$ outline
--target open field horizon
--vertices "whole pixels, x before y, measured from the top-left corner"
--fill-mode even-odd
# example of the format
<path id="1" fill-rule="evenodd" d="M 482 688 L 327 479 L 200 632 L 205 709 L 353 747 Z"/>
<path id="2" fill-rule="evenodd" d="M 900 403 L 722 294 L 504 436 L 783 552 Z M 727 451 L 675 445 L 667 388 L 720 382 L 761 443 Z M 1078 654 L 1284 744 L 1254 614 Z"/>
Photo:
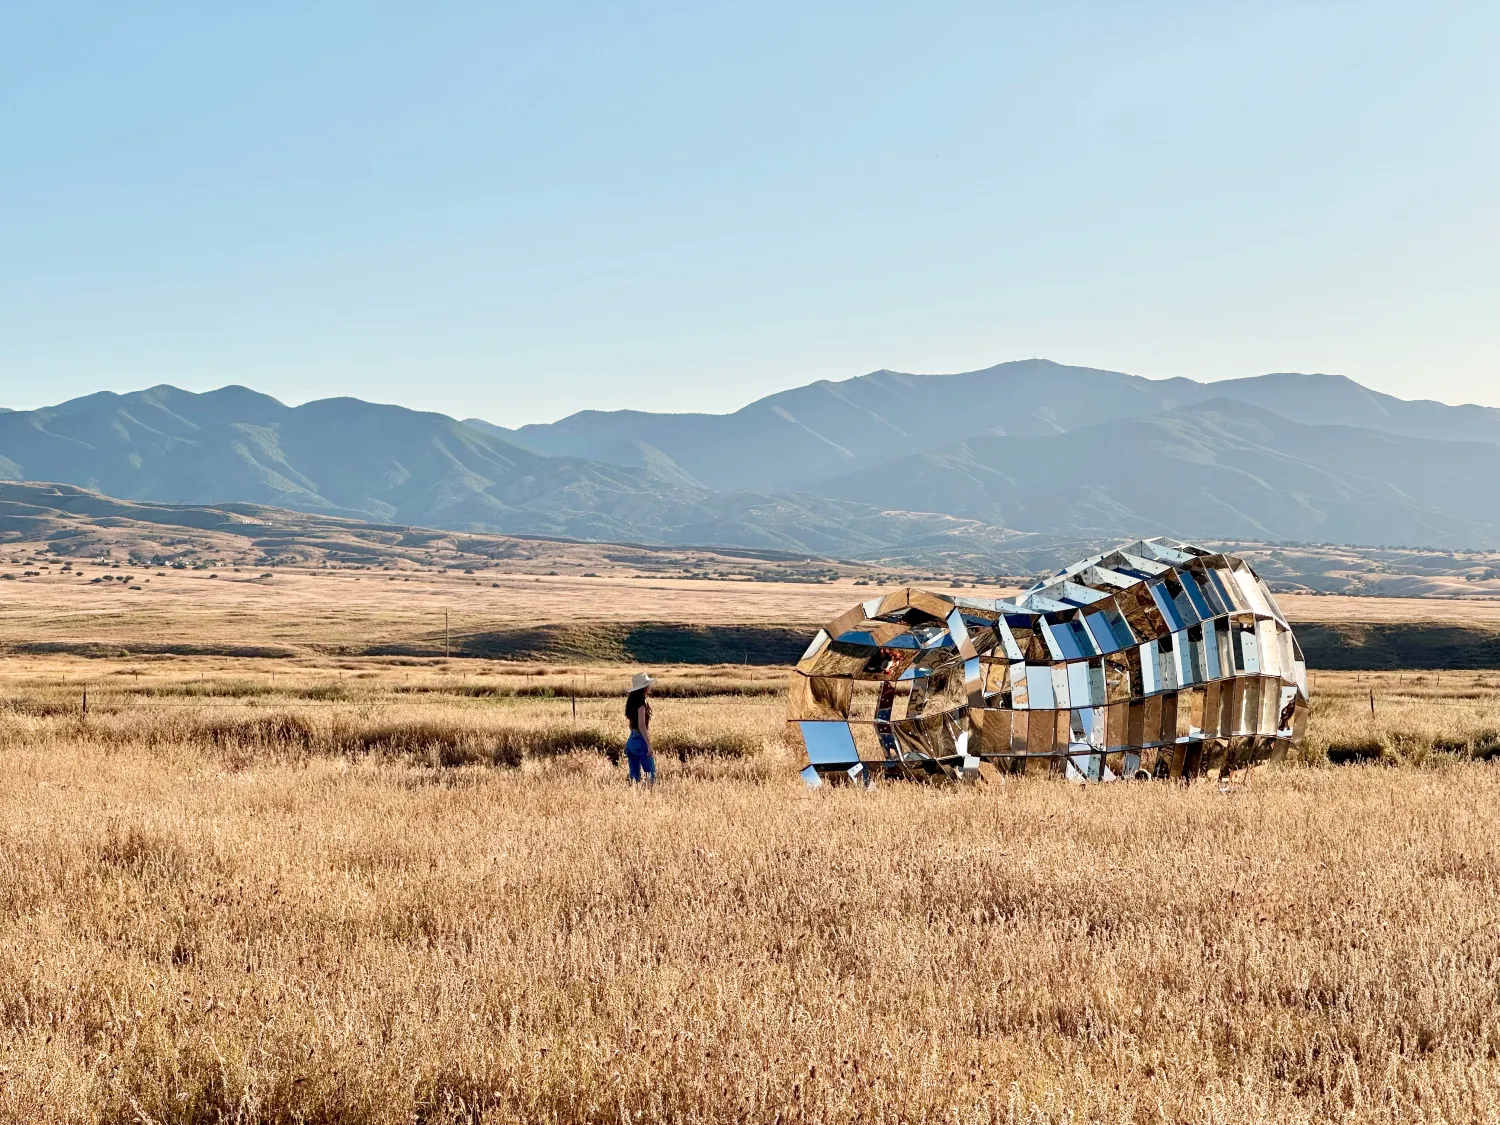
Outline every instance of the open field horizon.
<path id="1" fill-rule="evenodd" d="M 696 659 L 670 640 L 684 627 L 743 626 L 751 662 L 780 663 L 795 656 L 800 639 L 845 609 L 890 587 L 851 575 L 820 582 L 700 578 L 689 573 L 644 577 L 498 573 L 469 574 L 461 571 L 231 567 L 205 571 L 74 562 L 66 574 L 53 559 L 33 566 L 11 565 L 14 580 L 0 582 L 0 647 L 23 651 L 169 651 L 289 657 L 318 652 L 406 655 L 454 654 L 589 659 L 588 626 L 601 626 L 614 637 L 633 626 L 666 628 L 658 660 Z M 1383 648 L 1367 667 L 1396 667 L 1403 635 L 1412 636 L 1406 662 L 1415 666 L 1438 645 L 1464 643 L 1474 651 L 1466 667 L 1500 666 L 1500 599 L 1403 598 L 1284 594 L 1278 597 L 1293 626 L 1306 626 L 1304 642 L 1316 663 L 1319 641 L 1328 649 L 1366 644 L 1370 633 L 1394 635 L 1397 655 Z M 1009 597 L 1018 587 L 942 581 L 925 585 L 968 596 Z M 615 659 L 653 657 L 616 644 Z M 1332 659 L 1329 667 L 1359 667 L 1356 657 Z"/>

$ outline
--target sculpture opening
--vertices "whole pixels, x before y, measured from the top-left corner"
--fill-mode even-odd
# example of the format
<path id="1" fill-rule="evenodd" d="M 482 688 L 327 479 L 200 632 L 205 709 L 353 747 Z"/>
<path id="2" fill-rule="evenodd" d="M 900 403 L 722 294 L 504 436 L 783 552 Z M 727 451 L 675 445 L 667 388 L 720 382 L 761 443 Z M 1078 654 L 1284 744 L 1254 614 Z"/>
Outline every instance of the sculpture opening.
<path id="1" fill-rule="evenodd" d="M 788 715 L 807 749 L 806 782 L 887 778 L 971 780 L 987 772 L 1056 774 L 1080 781 L 1219 776 L 1281 758 L 1304 731 L 1308 701 L 1306 667 L 1294 634 L 1267 586 L 1242 558 L 1156 537 L 1126 545 L 1068 567 L 1012 601 L 963 597 L 908 588 L 854 606 L 817 633 L 791 676 Z"/>

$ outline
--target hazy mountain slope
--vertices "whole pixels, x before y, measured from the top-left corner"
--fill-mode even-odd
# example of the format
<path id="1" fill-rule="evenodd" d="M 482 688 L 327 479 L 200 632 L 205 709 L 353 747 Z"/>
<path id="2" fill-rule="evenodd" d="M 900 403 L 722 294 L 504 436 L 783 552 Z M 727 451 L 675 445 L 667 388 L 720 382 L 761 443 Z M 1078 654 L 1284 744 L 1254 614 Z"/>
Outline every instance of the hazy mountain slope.
<path id="1" fill-rule="evenodd" d="M 1355 427 L 1302 425 L 1242 403 L 1219 399 L 1140 418 L 1075 430 L 1063 435 L 1015 439 L 975 438 L 938 453 L 921 454 L 814 484 L 815 491 L 842 499 L 928 510 L 939 504 L 950 513 L 1029 532 L 1120 535 L 1142 533 L 1255 539 L 1480 546 L 1500 546 L 1500 497 L 1490 484 L 1500 473 L 1500 445 L 1403 437 Z"/>
<path id="2" fill-rule="evenodd" d="M 649 469 L 653 474 L 689 487 L 702 488 L 707 487 L 660 450 L 644 441 L 626 438 L 611 442 L 594 453 L 590 458 L 625 467 Z M 517 431 L 513 431 L 478 418 L 467 418 L 464 423 L 483 432 L 524 448 L 533 448 L 517 438 Z M 570 454 L 563 447 L 556 450 L 536 449 L 543 454 L 567 456 L 585 454 Z M 687 416 L 699 419 L 713 417 L 708 415 Z M 588 448 L 588 443 L 579 443 L 579 448 Z M 560 442 L 559 446 L 567 446 L 568 442 Z"/>
<path id="3" fill-rule="evenodd" d="M 100 393 L 39 410 L 0 412 L 0 479 L 61 481 L 135 501 L 202 504 L 257 503 L 395 524 L 669 544 L 699 543 L 882 558 L 958 548 L 975 557 L 1017 544 L 1017 535 L 1129 537 L 1158 531 L 1186 536 L 1465 546 L 1500 542 L 1500 512 L 1491 483 L 1500 467 L 1500 410 L 1397 400 L 1332 376 L 1281 374 L 1215 384 L 1160 380 L 1029 360 L 956 376 L 921 376 L 887 372 L 784 391 L 725 416 L 593 411 L 518 431 L 344 397 L 291 407 L 240 386 L 197 395 L 166 386 L 124 395 Z"/>
<path id="4" fill-rule="evenodd" d="M 825 476 L 881 464 L 905 454 L 940 451 L 982 433 L 1017 437 L 1053 434 L 1219 398 L 1235 399 L 1309 425 L 1353 425 L 1411 437 L 1500 442 L 1500 409 L 1399 400 L 1338 376 L 1283 373 L 1215 383 L 1178 379 L 1156 381 L 1115 372 L 1027 359 L 961 375 L 925 376 L 882 371 L 840 382 L 820 382 L 770 396 L 724 416 L 585 411 L 553 423 L 503 431 L 509 439 L 541 452 L 590 457 L 624 465 L 642 465 L 641 446 L 647 446 L 708 487 L 774 490 L 797 487 Z"/>
<path id="5" fill-rule="evenodd" d="M 612 466 L 541 457 L 441 415 L 347 399 L 325 400 L 294 408 L 238 387 L 197 395 L 164 387 L 129 395 L 98 394 L 42 410 L 12 413 L 0 418 L 0 452 L 10 464 L 9 477 L 60 481 L 94 488 L 125 499 L 176 502 L 249 501 L 395 521 L 481 522 L 499 517 L 512 507 L 550 501 L 571 490 L 584 489 L 591 509 L 611 494 L 658 493 L 665 486 L 653 477 Z"/>
<path id="6" fill-rule="evenodd" d="M 780 490 L 864 463 L 877 463 L 907 453 L 939 448 L 976 433 L 1045 434 L 1112 418 L 1151 413 L 1195 398 L 1197 385 L 1184 380 L 1155 381 L 1119 373 L 1060 365 L 1044 360 L 1025 360 L 959 375 L 929 376 L 882 371 L 840 382 L 822 381 L 769 396 L 728 415 L 584 411 L 554 423 L 504 431 L 509 440 L 543 453 L 591 457 L 628 465 L 641 464 L 636 441 L 657 451 L 703 484 L 718 489 Z"/>
<path id="7" fill-rule="evenodd" d="M 1404 400 L 1367 388 L 1347 377 L 1322 374 L 1275 373 L 1248 378 L 1222 381 L 1203 385 L 1204 398 L 1222 397 L 1251 404 L 1309 425 L 1342 425 L 1366 428 L 1403 436 L 1452 441 L 1482 441 L 1500 444 L 1500 409 L 1474 405 L 1451 405 L 1431 400 Z"/>
<path id="8" fill-rule="evenodd" d="M 697 484 L 668 460 L 643 451 L 639 468 L 534 453 L 443 415 L 341 397 L 293 407 L 236 386 L 201 395 L 160 387 L 128 395 L 96 394 L 46 409 L 0 415 L 0 478 L 69 483 L 132 501 L 184 504 L 257 503 L 396 524 L 638 542 L 719 544 L 832 554 L 867 551 L 968 526 L 968 522 L 944 515 L 883 514 L 878 508 L 822 497 L 713 492 Z"/>

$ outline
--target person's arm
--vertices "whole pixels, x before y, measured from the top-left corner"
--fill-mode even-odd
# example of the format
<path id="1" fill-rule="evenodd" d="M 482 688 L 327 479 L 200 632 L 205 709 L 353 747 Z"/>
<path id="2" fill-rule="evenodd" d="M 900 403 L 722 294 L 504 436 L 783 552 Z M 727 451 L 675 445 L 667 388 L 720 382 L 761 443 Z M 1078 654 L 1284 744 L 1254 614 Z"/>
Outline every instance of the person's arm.
<path id="1" fill-rule="evenodd" d="M 652 753 L 650 732 L 651 708 L 649 701 L 644 701 L 638 715 L 638 729 L 645 744 L 647 753 Z"/>

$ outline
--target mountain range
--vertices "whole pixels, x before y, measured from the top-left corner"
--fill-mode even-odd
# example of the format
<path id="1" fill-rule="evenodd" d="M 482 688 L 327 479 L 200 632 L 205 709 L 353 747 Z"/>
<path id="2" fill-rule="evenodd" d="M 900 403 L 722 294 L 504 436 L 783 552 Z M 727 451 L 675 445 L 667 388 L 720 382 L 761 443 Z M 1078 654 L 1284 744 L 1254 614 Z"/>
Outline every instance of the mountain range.
<path id="1" fill-rule="evenodd" d="M 0 411 L 0 479 L 72 483 L 127 500 L 174 503 L 255 503 L 392 524 L 649 543 L 742 546 L 866 558 L 991 555 L 1062 538 L 1084 542 L 1162 533 L 1193 538 L 1490 548 L 1500 546 L 1500 409 L 1397 399 L 1338 376 L 1286 373 L 1210 383 L 1138 376 L 1030 359 L 952 376 L 884 372 L 787 390 L 725 415 L 583 411 L 557 422 L 513 429 L 346 397 L 292 407 L 242 386 L 195 394 L 164 385 L 129 394 L 99 393 L 41 409 Z"/>

